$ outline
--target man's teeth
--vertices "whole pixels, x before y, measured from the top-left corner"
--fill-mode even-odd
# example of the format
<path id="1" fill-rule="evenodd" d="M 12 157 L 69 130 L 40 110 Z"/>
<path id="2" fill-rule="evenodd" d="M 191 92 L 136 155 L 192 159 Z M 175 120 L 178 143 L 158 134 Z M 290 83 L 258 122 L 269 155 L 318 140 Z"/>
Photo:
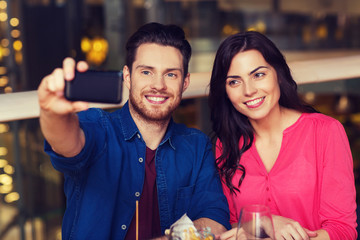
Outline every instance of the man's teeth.
<path id="1" fill-rule="evenodd" d="M 265 98 L 259 98 L 248 102 L 246 102 L 246 105 L 251 105 L 249 106 L 257 104 L 263 100 Z"/>
<path id="2" fill-rule="evenodd" d="M 160 101 L 158 102 L 163 101 L 167 98 L 161 97 L 147 97 L 149 100 L 154 101 Z"/>

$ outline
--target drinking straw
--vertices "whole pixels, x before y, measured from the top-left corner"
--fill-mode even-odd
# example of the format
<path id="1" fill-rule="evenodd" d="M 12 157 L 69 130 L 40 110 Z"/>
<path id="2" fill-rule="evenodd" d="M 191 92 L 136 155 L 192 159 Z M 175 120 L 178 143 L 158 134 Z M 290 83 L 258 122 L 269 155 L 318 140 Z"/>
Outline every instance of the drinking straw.
<path id="1" fill-rule="evenodd" d="M 136 202 L 136 240 L 138 240 L 138 229 L 139 231 L 138 226 L 138 220 L 139 222 L 138 217 L 138 211 L 139 213 L 138 206 L 138 199 Z"/>

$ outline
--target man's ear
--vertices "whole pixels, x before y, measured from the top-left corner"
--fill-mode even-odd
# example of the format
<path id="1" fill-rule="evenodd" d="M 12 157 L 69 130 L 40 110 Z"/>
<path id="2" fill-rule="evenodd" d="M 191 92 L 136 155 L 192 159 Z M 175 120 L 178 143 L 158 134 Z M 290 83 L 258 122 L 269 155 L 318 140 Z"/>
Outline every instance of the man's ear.
<path id="1" fill-rule="evenodd" d="M 127 65 L 126 64 L 123 68 L 123 80 L 126 87 L 130 90 L 130 85 L 131 87 L 130 80 L 131 80 L 130 75 L 130 71 Z"/>
<path id="2" fill-rule="evenodd" d="M 184 79 L 183 84 L 183 91 L 181 92 L 185 92 L 185 91 L 188 87 L 190 83 L 190 73 L 187 73 L 187 75 Z"/>

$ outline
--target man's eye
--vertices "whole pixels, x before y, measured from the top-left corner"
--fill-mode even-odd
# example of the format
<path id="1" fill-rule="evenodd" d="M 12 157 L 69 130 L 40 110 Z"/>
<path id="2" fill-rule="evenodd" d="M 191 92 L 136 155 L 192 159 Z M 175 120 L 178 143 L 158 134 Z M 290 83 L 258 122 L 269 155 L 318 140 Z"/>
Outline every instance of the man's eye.
<path id="1" fill-rule="evenodd" d="M 171 78 L 175 78 L 177 75 L 173 73 L 168 73 L 167 76 Z"/>
<path id="2" fill-rule="evenodd" d="M 142 74 L 146 75 L 150 75 L 150 71 L 142 71 Z"/>

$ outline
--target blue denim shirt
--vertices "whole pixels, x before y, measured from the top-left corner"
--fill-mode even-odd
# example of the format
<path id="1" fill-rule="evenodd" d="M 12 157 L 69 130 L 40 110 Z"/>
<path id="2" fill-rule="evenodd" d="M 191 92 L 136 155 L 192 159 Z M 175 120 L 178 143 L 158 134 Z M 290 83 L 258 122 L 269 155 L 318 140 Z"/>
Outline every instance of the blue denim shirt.
<path id="1" fill-rule="evenodd" d="M 136 200 L 140 200 L 144 180 L 146 145 L 130 114 L 128 104 L 125 104 L 123 108 L 112 113 L 107 112 L 100 109 L 92 109 L 79 113 L 80 125 L 85 134 L 86 140 L 83 150 L 76 156 L 72 158 L 65 158 L 52 151 L 50 145 L 45 141 L 45 150 L 50 156 L 54 168 L 64 173 L 65 179 L 65 184 L 64 188 L 67 201 L 67 206 L 63 220 L 63 239 L 124 239 L 128 228 L 135 213 Z M 227 202 L 222 190 L 219 178 L 216 171 L 214 158 L 208 137 L 198 130 L 189 128 L 181 124 L 176 124 L 171 120 L 166 133 L 156 152 L 156 180 L 159 205 L 161 229 L 163 233 L 173 223 L 185 213 L 193 220 L 204 217 L 212 219 L 229 228 L 229 212 Z"/>

